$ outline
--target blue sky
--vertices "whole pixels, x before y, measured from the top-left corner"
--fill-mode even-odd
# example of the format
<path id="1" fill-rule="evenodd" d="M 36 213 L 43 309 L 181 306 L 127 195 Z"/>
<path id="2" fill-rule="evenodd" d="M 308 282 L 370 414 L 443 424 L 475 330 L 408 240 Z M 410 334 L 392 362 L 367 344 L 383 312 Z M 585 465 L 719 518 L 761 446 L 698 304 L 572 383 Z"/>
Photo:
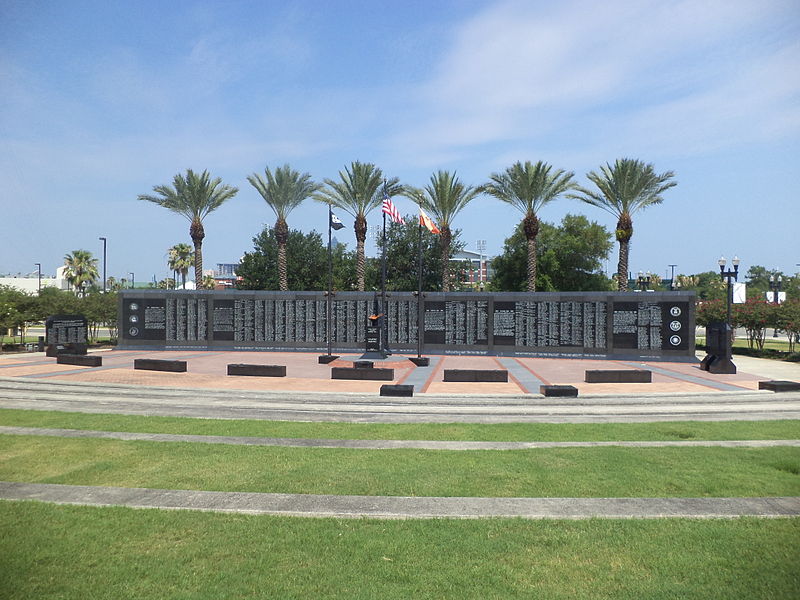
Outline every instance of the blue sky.
<path id="1" fill-rule="evenodd" d="M 542 161 L 573 172 L 584 186 L 586 173 L 620 157 L 634 157 L 675 172 L 678 186 L 665 193 L 665 202 L 635 215 L 630 270 L 691 273 L 715 269 L 718 256 L 739 254 L 744 270 L 755 264 L 795 273 L 800 257 L 800 5 L 794 0 L 548 2 L 455 0 L 387 2 L 369 1 L 152 2 L 0 0 L 0 154 L 2 246 L 0 273 L 32 272 L 39 261 L 45 273 L 54 273 L 66 253 L 82 248 L 102 256 L 101 236 L 108 238 L 108 274 L 143 281 L 167 276 L 166 248 L 189 240 L 187 220 L 135 198 L 187 169 L 208 170 L 241 192 L 205 221 L 204 265 L 237 261 L 273 214 L 245 177 L 285 163 L 318 179 L 333 178 L 354 159 L 374 163 L 403 182 L 422 187 L 437 169 L 455 170 L 465 183 L 476 185 L 519 160 Z M 474 200 L 454 221 L 469 249 L 486 239 L 488 254 L 497 254 L 522 215 L 493 199 Z M 542 209 L 540 219 L 556 223 L 567 213 L 580 213 L 613 229 L 614 219 L 597 208 L 562 198 Z M 289 227 L 325 232 L 326 207 L 310 201 L 289 215 Z M 336 237 L 354 247 L 351 219 L 339 215 L 349 227 Z M 410 200 L 395 201 L 404 214 L 415 212 Z M 616 269 L 616 247 L 607 263 L 610 273 Z M 380 223 L 379 211 L 368 216 L 370 224 Z"/>

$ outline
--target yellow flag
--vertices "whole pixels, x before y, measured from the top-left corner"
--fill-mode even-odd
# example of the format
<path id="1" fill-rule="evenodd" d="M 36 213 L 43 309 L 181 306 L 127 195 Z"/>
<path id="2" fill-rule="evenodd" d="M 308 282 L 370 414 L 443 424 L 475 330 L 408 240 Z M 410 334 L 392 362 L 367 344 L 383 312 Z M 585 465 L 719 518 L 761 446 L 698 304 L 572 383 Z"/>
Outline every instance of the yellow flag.
<path id="1" fill-rule="evenodd" d="M 425 226 L 431 233 L 436 234 L 440 234 L 440 230 L 427 214 L 420 208 L 420 224 Z"/>

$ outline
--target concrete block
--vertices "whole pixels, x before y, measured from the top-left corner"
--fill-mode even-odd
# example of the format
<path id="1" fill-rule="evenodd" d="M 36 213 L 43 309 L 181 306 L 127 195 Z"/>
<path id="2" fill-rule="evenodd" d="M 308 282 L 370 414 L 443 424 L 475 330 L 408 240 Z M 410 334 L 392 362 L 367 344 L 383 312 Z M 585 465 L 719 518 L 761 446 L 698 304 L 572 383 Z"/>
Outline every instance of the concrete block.
<path id="1" fill-rule="evenodd" d="M 767 390 L 775 392 L 781 392 L 800 391 L 800 382 L 781 380 L 773 380 L 769 381 L 760 381 L 758 390 Z"/>
<path id="2" fill-rule="evenodd" d="M 541 385 L 539 391 L 546 397 L 578 397 L 578 390 L 576 387 L 569 385 Z"/>
<path id="3" fill-rule="evenodd" d="M 149 370 L 171 372 L 187 372 L 187 365 L 186 361 L 174 360 L 150 359 L 134 359 L 134 369 L 143 370 Z"/>
<path id="4" fill-rule="evenodd" d="M 394 369 L 382 368 L 361 368 L 333 367 L 331 370 L 331 379 L 356 380 L 368 380 L 391 381 L 394 379 Z"/>
<path id="5" fill-rule="evenodd" d="M 59 353 L 57 356 L 57 364 L 64 364 L 81 366 L 94 367 L 102 366 L 102 357 L 95 355 L 78 355 Z"/>
<path id="6" fill-rule="evenodd" d="M 652 372 L 648 370 L 644 370 L 625 369 L 623 370 L 585 370 L 585 382 L 590 383 L 652 383 Z"/>
<path id="7" fill-rule="evenodd" d="M 227 364 L 227 374 L 230 376 L 248 376 L 271 377 L 286 377 L 286 365 L 280 365 L 246 364 Z"/>
<path id="8" fill-rule="evenodd" d="M 407 397 L 413 397 L 414 385 L 394 385 L 386 384 L 381 386 L 380 391 L 380 396 Z"/>
<path id="9" fill-rule="evenodd" d="M 508 370 L 458 369 L 444 369 L 444 382 L 508 382 Z"/>

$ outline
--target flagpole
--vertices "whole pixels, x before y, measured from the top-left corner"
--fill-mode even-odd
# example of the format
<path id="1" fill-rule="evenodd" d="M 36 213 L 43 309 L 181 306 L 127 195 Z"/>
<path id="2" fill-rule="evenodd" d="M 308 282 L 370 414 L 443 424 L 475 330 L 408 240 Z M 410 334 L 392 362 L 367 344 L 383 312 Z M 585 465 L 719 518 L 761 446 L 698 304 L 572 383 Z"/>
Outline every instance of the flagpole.
<path id="1" fill-rule="evenodd" d="M 422 326 L 422 263 L 422 220 L 420 216 L 418 227 L 418 279 L 417 302 L 417 335 L 418 339 L 417 344 L 417 349 L 418 353 L 417 358 L 421 358 L 422 339 L 423 335 Z"/>
<path id="2" fill-rule="evenodd" d="M 386 352 L 388 345 L 388 320 L 386 306 L 386 213 L 383 211 L 382 254 L 382 288 L 381 293 L 382 297 L 381 310 L 383 322 L 383 342 L 381 346 L 382 351 Z M 386 180 L 384 180 L 384 198 L 388 197 L 386 190 Z"/>
<path id="3" fill-rule="evenodd" d="M 326 302 L 326 327 L 327 349 L 327 354 L 329 357 L 332 353 L 331 318 L 333 276 L 332 271 L 332 205 L 329 203 L 328 236 L 328 290 Z"/>

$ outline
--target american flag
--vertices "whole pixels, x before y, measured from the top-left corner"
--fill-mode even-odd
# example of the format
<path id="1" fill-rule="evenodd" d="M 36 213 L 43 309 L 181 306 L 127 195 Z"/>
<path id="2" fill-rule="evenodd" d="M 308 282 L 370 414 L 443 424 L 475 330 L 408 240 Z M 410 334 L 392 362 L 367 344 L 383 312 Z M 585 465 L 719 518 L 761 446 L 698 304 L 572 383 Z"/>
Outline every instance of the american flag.
<path id="1" fill-rule="evenodd" d="M 385 192 L 384 192 L 382 208 L 382 212 L 388 214 L 394 223 L 404 224 L 404 221 L 399 211 Z"/>

